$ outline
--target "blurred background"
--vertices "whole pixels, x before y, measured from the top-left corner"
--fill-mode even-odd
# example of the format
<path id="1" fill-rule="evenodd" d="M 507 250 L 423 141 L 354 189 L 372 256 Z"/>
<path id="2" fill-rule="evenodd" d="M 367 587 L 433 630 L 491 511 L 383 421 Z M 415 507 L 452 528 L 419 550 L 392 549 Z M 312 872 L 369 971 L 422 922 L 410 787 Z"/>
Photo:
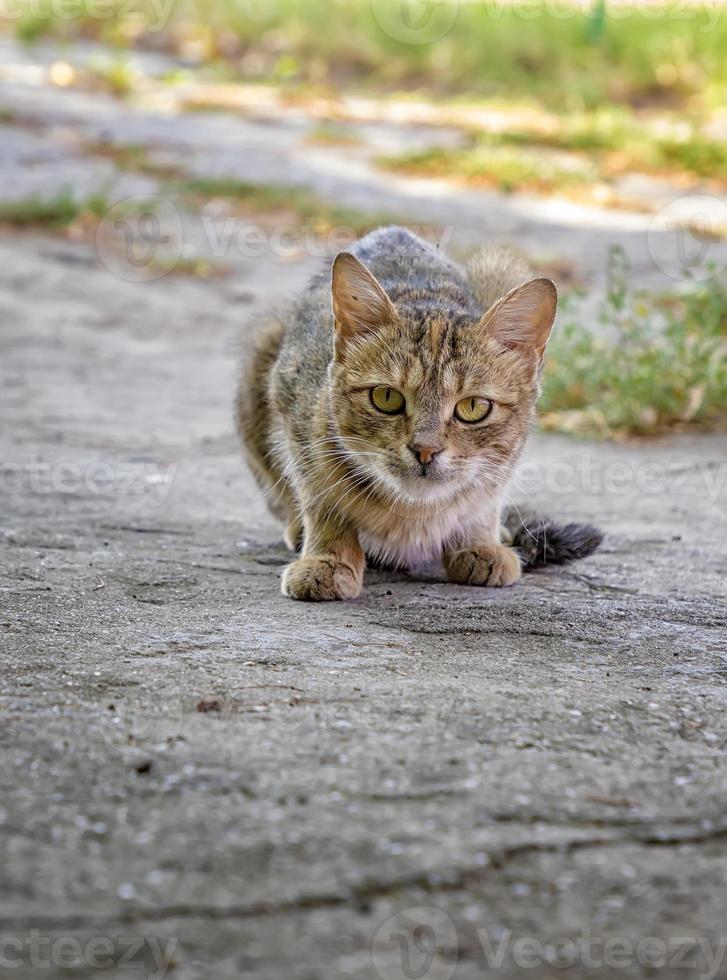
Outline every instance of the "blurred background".
<path id="1" fill-rule="evenodd" d="M 725 265 L 727 260 L 727 11 L 721 4 L 550 0 L 202 0 L 6 0 L 0 8 L 0 230 L 4 236 L 41 235 L 87 247 L 87 257 L 130 283 L 193 279 L 218 291 L 235 281 L 242 303 L 269 300 L 271 289 L 258 290 L 262 277 L 284 298 L 324 259 L 372 226 L 393 221 L 411 225 L 462 259 L 485 239 L 508 240 L 558 283 L 563 301 L 542 402 L 541 424 L 546 429 L 620 439 L 687 429 L 723 429 L 727 414 Z"/>

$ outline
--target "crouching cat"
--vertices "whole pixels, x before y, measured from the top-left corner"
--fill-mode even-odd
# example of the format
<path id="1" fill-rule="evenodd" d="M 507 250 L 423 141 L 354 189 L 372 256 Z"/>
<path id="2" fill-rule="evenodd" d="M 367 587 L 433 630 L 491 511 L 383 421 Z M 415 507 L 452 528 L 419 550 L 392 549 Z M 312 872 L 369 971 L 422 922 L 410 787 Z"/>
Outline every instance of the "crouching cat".
<path id="1" fill-rule="evenodd" d="M 534 523 L 510 537 L 503 529 L 503 493 L 524 444 L 537 399 L 543 355 L 556 313 L 557 291 L 549 278 L 534 278 L 522 259 L 499 247 L 486 248 L 464 269 L 402 227 L 385 227 L 366 236 L 335 258 L 332 269 L 317 276 L 287 315 L 264 328 L 242 377 L 238 400 L 238 423 L 251 467 L 274 513 L 286 523 L 286 544 L 302 554 L 285 569 L 281 590 L 292 598 L 313 601 L 355 598 L 361 590 L 366 556 L 403 567 L 440 557 L 451 582 L 482 586 L 508 586 L 520 579 L 522 566 L 579 558 L 597 548 L 601 533 L 589 526 Z"/>

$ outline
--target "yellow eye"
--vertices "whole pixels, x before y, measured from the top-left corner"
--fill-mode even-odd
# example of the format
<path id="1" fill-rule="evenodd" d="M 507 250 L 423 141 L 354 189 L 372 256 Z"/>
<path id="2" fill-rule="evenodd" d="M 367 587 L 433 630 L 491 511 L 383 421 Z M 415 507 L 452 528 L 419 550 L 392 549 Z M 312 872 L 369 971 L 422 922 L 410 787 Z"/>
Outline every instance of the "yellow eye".
<path id="1" fill-rule="evenodd" d="M 459 401 L 456 406 L 454 414 L 457 419 L 466 423 L 473 423 L 483 421 L 490 413 L 494 404 L 490 400 L 476 397 L 468 397 Z"/>
<path id="2" fill-rule="evenodd" d="M 398 391 L 392 388 L 384 386 L 377 386 L 371 389 L 370 394 L 371 401 L 375 408 L 384 413 L 389 414 L 399 414 L 403 412 L 405 407 L 405 400 L 403 395 Z"/>

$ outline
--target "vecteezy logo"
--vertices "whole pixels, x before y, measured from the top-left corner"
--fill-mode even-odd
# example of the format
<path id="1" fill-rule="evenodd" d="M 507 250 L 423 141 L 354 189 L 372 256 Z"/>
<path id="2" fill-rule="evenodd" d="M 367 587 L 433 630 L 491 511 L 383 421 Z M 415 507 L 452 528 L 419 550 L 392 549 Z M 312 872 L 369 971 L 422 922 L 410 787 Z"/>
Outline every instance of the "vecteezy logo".
<path id="1" fill-rule="evenodd" d="M 437 907 L 419 906 L 401 910 L 389 918 L 378 929 L 373 940 L 371 951 L 373 965 L 381 980 L 450 980 L 457 967 L 457 934 L 454 924 L 448 915 Z"/>
<path id="2" fill-rule="evenodd" d="M 655 265 L 670 278 L 701 281 L 711 278 L 727 264 L 727 203 L 712 195 L 683 195 L 672 200 L 655 214 L 648 228 L 648 248 Z"/>
<path id="3" fill-rule="evenodd" d="M 157 280 L 174 270 L 180 259 L 183 247 L 183 230 L 181 218 L 175 206 L 166 198 L 155 195 L 130 197 L 117 202 L 107 213 L 99 224 L 96 235 L 97 251 L 104 265 L 113 273 L 124 280 L 134 282 L 148 282 Z"/>
<path id="4" fill-rule="evenodd" d="M 458 14 L 458 0 L 371 0 L 374 17 L 381 30 L 394 40 L 409 44 L 429 44 L 441 39 L 452 29 Z"/>

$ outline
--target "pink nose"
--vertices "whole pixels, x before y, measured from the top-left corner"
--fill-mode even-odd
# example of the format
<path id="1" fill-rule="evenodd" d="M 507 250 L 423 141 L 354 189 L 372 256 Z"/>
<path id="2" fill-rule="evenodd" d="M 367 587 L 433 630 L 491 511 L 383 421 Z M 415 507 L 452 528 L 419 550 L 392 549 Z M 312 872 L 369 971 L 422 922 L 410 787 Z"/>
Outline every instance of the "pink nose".
<path id="1" fill-rule="evenodd" d="M 440 446 L 424 445 L 416 443 L 409 445 L 409 448 L 417 458 L 420 464 L 424 466 L 428 465 L 437 454 L 442 451 Z"/>

